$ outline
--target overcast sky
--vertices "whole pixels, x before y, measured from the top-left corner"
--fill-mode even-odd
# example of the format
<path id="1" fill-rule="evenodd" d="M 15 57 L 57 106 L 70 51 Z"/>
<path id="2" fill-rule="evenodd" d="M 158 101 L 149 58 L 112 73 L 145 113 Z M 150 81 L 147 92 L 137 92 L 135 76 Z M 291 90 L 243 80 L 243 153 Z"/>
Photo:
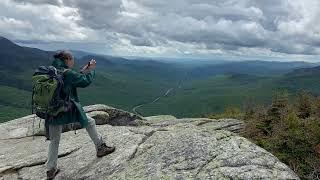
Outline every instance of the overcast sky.
<path id="1" fill-rule="evenodd" d="M 124 56 L 152 56 L 175 57 L 203 57 L 276 58 L 294 60 L 320 60 L 320 0 L 315 0 L 0 0 L 0 35 L 10 39 L 23 45 L 53 50 L 60 49 L 77 49 L 100 53 Z"/>

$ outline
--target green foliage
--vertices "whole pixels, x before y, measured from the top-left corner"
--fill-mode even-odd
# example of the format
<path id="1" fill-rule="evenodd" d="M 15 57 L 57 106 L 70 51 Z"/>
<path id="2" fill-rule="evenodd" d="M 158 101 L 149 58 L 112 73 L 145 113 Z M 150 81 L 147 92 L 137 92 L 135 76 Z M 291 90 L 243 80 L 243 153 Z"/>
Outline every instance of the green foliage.
<path id="1" fill-rule="evenodd" d="M 297 99 L 297 107 L 298 115 L 299 117 L 304 119 L 310 117 L 312 111 L 313 105 L 312 106 L 311 95 L 307 92 L 303 91 L 299 93 Z"/>
<path id="2" fill-rule="evenodd" d="M 293 102 L 289 103 L 288 94 L 282 92 L 275 94 L 270 105 L 265 106 L 263 105 L 246 108 L 243 118 L 246 123 L 246 127 L 243 135 L 262 147 L 276 155 L 280 160 L 290 166 L 302 179 L 314 179 L 320 175 L 319 166 L 320 168 L 320 123 L 319 112 L 318 114 L 320 100 L 319 98 L 306 92 L 301 92 L 295 97 Z"/>
<path id="3" fill-rule="evenodd" d="M 269 86 L 271 78 L 244 76 L 220 75 L 204 80 L 188 80 L 183 82 L 183 86 L 174 90 L 168 97 L 162 97 L 158 102 L 144 106 L 139 109 L 144 115 L 165 114 L 171 114 L 180 117 L 198 117 L 203 114 L 214 113 L 222 113 L 226 107 L 241 107 L 243 103 L 252 99 L 259 102 L 269 102 L 272 95 L 272 86 Z"/>
<path id="4" fill-rule="evenodd" d="M 239 119 L 243 119 L 244 115 L 244 113 L 239 109 L 241 108 L 235 107 L 228 107 L 223 111 L 225 112 L 219 113 L 215 113 L 203 115 L 203 117 L 214 119 L 229 118 Z"/>
<path id="5" fill-rule="evenodd" d="M 139 108 L 139 112 L 147 116 L 149 115 L 162 114 L 171 114 L 180 117 L 198 117 L 204 114 L 218 114 L 223 112 L 228 107 L 242 107 L 246 103 L 252 101 L 258 104 L 270 104 L 272 100 L 272 97 L 276 97 L 275 92 L 282 92 L 278 95 L 285 94 L 288 96 L 288 103 L 292 102 L 295 94 L 304 89 L 320 96 L 320 80 L 315 73 L 315 75 L 307 75 L 295 76 L 287 75 L 268 77 L 264 77 L 252 75 L 238 74 L 233 74 L 231 75 L 218 75 L 205 79 L 189 79 L 183 82 L 182 87 L 176 89 L 167 97 L 163 97 L 157 102 Z M 317 106 L 320 110 L 320 104 Z M 318 113 L 320 117 L 320 111 Z"/>
<path id="6" fill-rule="evenodd" d="M 273 129 L 273 134 L 270 138 L 269 147 L 275 154 L 280 160 L 288 164 L 294 170 L 299 174 L 303 176 L 304 172 L 310 172 L 311 170 L 305 162 L 307 160 L 313 160 L 313 158 L 316 158 L 316 154 L 313 152 L 312 143 L 308 137 L 306 133 L 306 129 L 303 122 L 297 115 L 293 110 L 287 114 L 281 123 L 276 124 L 276 125 Z"/>
<path id="7" fill-rule="evenodd" d="M 278 123 L 284 118 L 287 113 L 289 104 L 288 105 L 289 101 L 288 93 L 285 91 L 279 91 L 281 92 L 276 92 L 274 96 L 270 107 L 267 111 L 267 115 L 259 126 L 259 127 L 263 132 L 265 135 L 269 135 L 273 133 L 273 126 Z"/>

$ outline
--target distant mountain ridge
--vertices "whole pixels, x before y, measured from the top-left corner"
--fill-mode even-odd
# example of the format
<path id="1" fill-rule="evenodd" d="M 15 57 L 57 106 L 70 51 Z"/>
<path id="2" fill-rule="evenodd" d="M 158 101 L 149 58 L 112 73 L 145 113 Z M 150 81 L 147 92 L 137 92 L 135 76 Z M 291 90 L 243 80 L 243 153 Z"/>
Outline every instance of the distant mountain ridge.
<path id="1" fill-rule="evenodd" d="M 199 116 L 205 113 L 222 111 L 225 106 L 238 106 L 248 98 L 255 99 L 259 101 L 266 101 L 270 99 L 270 94 L 276 89 L 289 89 L 291 93 L 303 88 L 315 92 L 320 92 L 318 73 L 318 64 L 302 62 L 247 61 L 241 62 L 221 61 L 212 63 L 204 62 L 174 62 L 157 60 L 150 58 L 146 58 L 139 60 L 97 54 L 81 51 L 71 50 L 76 58 L 76 70 L 93 58 L 97 60 L 97 71 L 94 83 L 84 90 L 78 89 L 83 105 L 102 103 L 111 105 L 129 111 L 138 105 L 152 102 L 170 89 L 170 93 L 153 104 L 148 104 L 137 110 L 145 115 L 164 114 L 171 114 L 179 117 L 190 116 Z M 35 68 L 41 65 L 50 65 L 54 51 L 44 51 L 39 49 L 19 46 L 5 38 L 0 37 L 0 122 L 25 115 L 30 112 L 30 99 L 32 87 L 31 78 Z M 302 74 L 298 78 L 291 74 Z"/>
<path id="2" fill-rule="evenodd" d="M 243 61 L 241 62 L 228 62 L 220 64 L 214 65 L 210 65 L 206 66 L 198 67 L 194 69 L 190 72 L 191 76 L 199 78 L 204 78 L 213 76 L 221 74 L 245 74 L 263 76 L 275 76 L 282 75 L 299 68 L 303 68 L 316 66 L 316 64 L 304 62 L 303 61 L 299 62 L 286 62 L 264 61 Z"/>
<path id="3" fill-rule="evenodd" d="M 0 37 L 0 59 L 1 57 L 0 65 L 0 69 L 8 69 L 13 68 L 16 70 L 22 70 L 25 68 L 31 67 L 33 68 L 42 63 L 43 64 L 47 64 L 52 60 L 51 58 L 53 54 L 54 53 L 49 51 L 45 51 L 35 48 L 23 47 L 15 44 L 11 41 L 3 37 Z"/>
<path id="4" fill-rule="evenodd" d="M 172 86 L 175 86 L 176 82 L 181 78 L 180 71 L 174 66 L 159 62 L 153 61 L 136 61 L 123 58 L 77 51 L 73 54 L 76 58 L 76 65 L 75 70 L 78 70 L 92 58 L 96 59 L 98 64 L 95 80 L 92 85 L 84 90 L 79 89 L 82 104 L 101 103 L 107 103 L 117 107 L 129 110 L 135 105 L 141 102 L 146 102 L 153 98 Z M 32 86 L 31 79 L 32 75 L 37 67 L 41 65 L 50 65 L 53 59 L 54 51 L 44 51 L 39 49 L 20 46 L 5 38 L 0 38 L 0 122 L 20 116 L 30 112 L 30 103 Z"/>
<path id="5" fill-rule="evenodd" d="M 309 76 L 320 75 L 320 66 L 316 66 L 316 67 L 305 68 L 301 68 L 294 70 L 291 72 L 287 73 L 287 76 Z"/>
<path id="6" fill-rule="evenodd" d="M 301 68 L 308 68 L 316 66 L 318 65 L 316 64 L 300 61 L 290 62 L 264 61 L 254 60 L 256 61 L 218 61 L 220 62 L 209 64 L 206 60 L 203 65 L 194 63 L 194 68 L 188 67 L 189 75 L 198 78 L 203 78 L 221 74 L 246 74 L 266 76 L 270 76 L 289 73 L 291 71 Z M 41 64 L 50 64 L 53 59 L 52 57 L 55 52 L 51 51 L 45 51 L 40 49 L 20 46 L 5 38 L 0 36 L 0 55 L 1 59 L 0 64 L 0 68 L 13 68 L 21 70 L 23 68 L 30 67 L 34 68 Z M 155 58 L 146 58 L 140 61 L 133 60 L 129 60 L 125 58 L 106 55 L 102 55 L 93 53 L 75 50 L 71 50 L 71 51 L 77 59 L 78 66 L 84 64 L 92 58 L 98 59 L 101 65 L 112 66 L 116 64 L 121 65 L 129 65 L 133 66 L 136 65 L 147 66 L 175 64 L 177 66 L 183 66 L 183 62 L 180 63 L 175 60 L 175 61 L 171 63 L 167 60 L 162 62 L 159 60 L 152 60 Z M 186 64 L 191 64 L 188 60 Z M 302 70 L 293 72 L 301 72 Z"/>

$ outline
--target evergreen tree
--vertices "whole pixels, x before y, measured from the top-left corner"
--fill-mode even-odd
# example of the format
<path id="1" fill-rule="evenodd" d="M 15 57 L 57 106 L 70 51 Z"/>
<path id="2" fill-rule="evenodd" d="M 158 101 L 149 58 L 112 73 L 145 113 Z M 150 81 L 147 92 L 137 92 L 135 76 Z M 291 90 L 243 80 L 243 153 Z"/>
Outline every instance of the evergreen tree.
<path id="1" fill-rule="evenodd" d="M 305 91 L 303 91 L 299 93 L 297 99 L 297 105 L 298 117 L 304 119 L 310 117 L 312 110 L 312 104 L 311 99 L 313 98 L 311 94 Z"/>

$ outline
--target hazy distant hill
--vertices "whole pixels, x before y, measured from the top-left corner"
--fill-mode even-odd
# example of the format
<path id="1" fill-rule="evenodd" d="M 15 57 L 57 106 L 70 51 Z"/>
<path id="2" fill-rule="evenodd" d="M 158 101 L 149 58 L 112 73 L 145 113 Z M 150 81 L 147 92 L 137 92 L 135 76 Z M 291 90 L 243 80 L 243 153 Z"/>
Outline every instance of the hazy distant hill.
<path id="1" fill-rule="evenodd" d="M 52 52 L 45 51 L 41 50 L 35 48 L 23 47 L 17 45 L 5 38 L 1 37 L 0 38 L 0 55 L 1 59 L 0 64 L 0 69 L 3 70 L 12 69 L 19 71 L 24 71 L 25 69 L 37 67 L 40 64 L 47 64 L 51 61 L 50 57 L 52 57 Z"/>
<path id="2" fill-rule="evenodd" d="M 31 84 L 25 80 L 27 80 L 26 75 L 30 75 L 34 68 L 35 68 L 41 64 L 45 65 L 49 64 L 51 60 L 52 52 L 43 51 L 38 49 L 33 48 L 23 47 L 17 45 L 5 38 L 1 37 L 0 38 L 0 85 L 8 86 L 13 87 L 24 90 L 31 90 Z"/>
<path id="3" fill-rule="evenodd" d="M 97 72 L 96 81 L 89 87 L 85 89 L 80 89 L 80 99 L 84 105 L 101 103 L 106 104 L 130 111 L 137 105 L 148 103 L 138 110 L 146 115 L 161 114 L 171 114 L 179 117 L 188 116 L 198 116 L 204 113 L 220 111 L 226 106 L 240 106 L 246 101 L 264 102 L 269 101 L 273 92 L 278 89 L 288 89 L 291 93 L 303 88 L 318 93 L 320 89 L 318 79 L 318 67 L 310 68 L 303 68 L 316 66 L 316 64 L 301 62 L 275 62 L 255 61 L 235 62 L 221 61 L 214 63 L 202 62 L 198 61 L 193 63 L 177 61 L 158 61 L 148 58 L 137 60 L 96 54 L 80 51 L 72 51 L 76 59 L 76 70 L 93 58 L 97 60 Z M 35 68 L 40 65 L 50 65 L 54 52 L 19 46 L 4 38 L 0 38 L 0 122 L 25 115 L 30 113 L 31 83 L 31 77 Z M 166 95 L 154 103 L 149 103 L 166 93 Z"/>
<path id="4" fill-rule="evenodd" d="M 80 89 L 81 99 L 83 104 L 104 103 L 128 110 L 130 110 L 133 106 L 142 102 L 149 101 L 160 94 L 164 91 L 177 83 L 183 74 L 179 67 L 170 65 L 166 63 L 151 61 L 131 61 L 124 58 L 109 56 L 91 54 L 85 52 L 75 51 L 76 63 L 76 70 L 85 64 L 92 58 L 96 59 L 98 63 L 96 81 L 88 88 L 84 89 Z M 5 38 L 1 38 L 0 43 L 0 121 L 17 117 L 30 113 L 30 102 L 32 85 L 31 78 L 35 68 L 41 65 L 50 65 L 52 61 L 54 52 L 43 51 L 38 49 L 18 46 Z"/>
<path id="5" fill-rule="evenodd" d="M 287 62 L 265 61 L 243 61 L 241 62 L 228 62 L 215 65 L 211 65 L 199 67 L 192 70 L 190 74 L 190 76 L 194 77 L 195 78 L 203 78 L 210 77 L 215 75 L 228 74 L 246 74 L 262 76 L 275 76 L 285 74 L 297 68 L 312 67 L 317 65 L 315 64 L 304 62 Z"/>
<path id="6" fill-rule="evenodd" d="M 313 76 L 320 75 L 320 66 L 315 66 L 317 67 L 305 68 L 300 68 L 293 71 L 287 74 L 287 76 Z"/>

